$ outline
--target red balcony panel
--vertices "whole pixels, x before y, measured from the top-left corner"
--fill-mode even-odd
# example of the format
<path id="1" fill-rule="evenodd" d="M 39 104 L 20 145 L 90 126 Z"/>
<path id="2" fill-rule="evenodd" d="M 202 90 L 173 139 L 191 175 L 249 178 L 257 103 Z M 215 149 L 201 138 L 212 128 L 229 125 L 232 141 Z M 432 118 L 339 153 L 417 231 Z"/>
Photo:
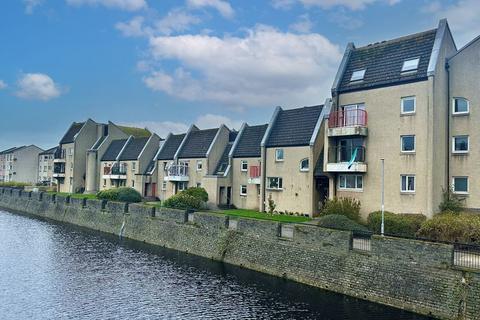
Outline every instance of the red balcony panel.
<path id="1" fill-rule="evenodd" d="M 329 128 L 346 127 L 351 127 L 360 126 L 367 127 L 367 112 L 362 109 L 357 109 L 355 110 L 340 110 L 330 113 L 328 122 Z"/>
<path id="2" fill-rule="evenodd" d="M 256 165 L 258 166 L 250 166 L 249 171 L 250 169 L 250 178 L 257 178 L 261 176 L 261 169 L 260 165 Z"/>

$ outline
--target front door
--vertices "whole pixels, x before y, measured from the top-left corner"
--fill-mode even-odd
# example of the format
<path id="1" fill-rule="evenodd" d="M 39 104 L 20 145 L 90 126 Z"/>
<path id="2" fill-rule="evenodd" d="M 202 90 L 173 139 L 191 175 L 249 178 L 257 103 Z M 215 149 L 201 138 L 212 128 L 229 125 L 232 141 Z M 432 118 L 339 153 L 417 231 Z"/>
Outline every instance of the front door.
<path id="1" fill-rule="evenodd" d="M 323 208 L 323 207 L 329 196 L 329 178 L 325 176 L 320 176 L 316 178 L 316 188 L 319 194 L 319 204 L 318 202 L 319 209 Z"/>

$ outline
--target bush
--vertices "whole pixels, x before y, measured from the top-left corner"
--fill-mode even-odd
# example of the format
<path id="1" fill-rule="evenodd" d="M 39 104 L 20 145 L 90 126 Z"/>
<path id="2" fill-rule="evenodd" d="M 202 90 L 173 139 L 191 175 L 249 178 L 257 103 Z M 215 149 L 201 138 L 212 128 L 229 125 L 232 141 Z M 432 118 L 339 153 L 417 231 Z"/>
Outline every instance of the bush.
<path id="1" fill-rule="evenodd" d="M 448 212 L 457 213 L 462 211 L 464 207 L 464 203 L 462 201 L 458 196 L 453 193 L 453 187 L 450 187 L 446 189 L 443 189 L 443 196 L 442 194 L 443 199 L 439 206 L 440 212 Z"/>
<path id="2" fill-rule="evenodd" d="M 127 202 L 132 203 L 141 202 L 142 198 L 141 194 L 133 188 L 125 187 L 115 188 L 101 191 L 97 193 L 97 198 L 106 200 L 115 201 Z"/>
<path id="3" fill-rule="evenodd" d="M 426 216 L 419 214 L 396 214 L 391 212 L 385 211 L 385 233 L 387 234 L 406 237 L 414 237 L 421 226 L 426 220 Z M 380 233 L 381 229 L 381 211 L 376 211 L 369 214 L 367 221 L 368 228 L 372 231 L 376 233 Z"/>
<path id="4" fill-rule="evenodd" d="M 208 200 L 208 194 L 204 188 L 200 187 L 192 187 L 183 191 L 184 194 L 187 194 L 199 199 L 204 202 L 207 202 Z"/>
<path id="5" fill-rule="evenodd" d="M 322 227 L 334 229 L 344 230 L 351 231 L 368 231 L 368 229 L 364 226 L 348 218 L 344 215 L 334 214 L 330 214 L 332 215 L 327 215 L 323 216 L 318 219 L 318 225 Z"/>
<path id="6" fill-rule="evenodd" d="M 422 224 L 420 230 L 418 230 L 417 235 L 419 237 L 436 240 L 452 242 L 469 243 L 480 244 L 480 216 L 472 214 L 468 214 L 464 213 L 456 214 L 450 212 L 436 215 L 433 219 L 429 220 Z"/>
<path id="7" fill-rule="evenodd" d="M 200 209 L 202 206 L 202 200 L 197 197 L 195 197 L 189 194 L 181 192 L 167 199 L 163 202 L 163 206 L 165 207 L 179 209 Z"/>
<path id="8" fill-rule="evenodd" d="M 358 200 L 351 198 L 335 198 L 332 200 L 327 200 L 321 213 L 322 216 L 331 215 L 341 215 L 345 216 L 351 220 L 358 222 L 360 222 L 360 210 L 361 204 Z"/>

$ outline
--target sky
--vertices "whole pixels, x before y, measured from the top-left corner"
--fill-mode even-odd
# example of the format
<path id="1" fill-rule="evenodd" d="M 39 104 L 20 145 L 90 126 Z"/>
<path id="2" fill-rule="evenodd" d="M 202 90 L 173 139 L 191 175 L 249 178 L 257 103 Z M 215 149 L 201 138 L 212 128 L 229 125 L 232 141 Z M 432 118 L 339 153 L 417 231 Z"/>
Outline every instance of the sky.
<path id="1" fill-rule="evenodd" d="M 448 18 L 458 49 L 480 33 L 480 0 L 454 0 L 436 1 L 414 0 L 127 0 L 7 0 L 0 3 L 0 150 L 13 146 L 32 144 L 45 148 L 55 146 L 73 121 L 92 120 L 146 127 L 164 137 L 170 132 L 177 133 L 186 131 L 192 122 L 205 129 L 223 124 L 238 130 L 242 123 L 259 124 L 268 122 L 276 106 L 287 108 L 321 104 L 329 97 L 331 86 L 345 47 L 350 41 L 358 46 L 435 28 L 440 18 Z"/>

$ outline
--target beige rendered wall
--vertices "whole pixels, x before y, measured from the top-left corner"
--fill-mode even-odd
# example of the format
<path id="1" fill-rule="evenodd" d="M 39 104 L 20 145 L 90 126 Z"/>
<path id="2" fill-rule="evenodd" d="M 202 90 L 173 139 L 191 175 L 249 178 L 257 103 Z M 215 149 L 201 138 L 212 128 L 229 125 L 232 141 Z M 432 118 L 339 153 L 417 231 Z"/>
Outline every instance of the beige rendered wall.
<path id="1" fill-rule="evenodd" d="M 202 185 L 202 180 L 205 175 L 206 175 L 209 169 L 207 166 L 207 162 L 208 164 L 207 158 L 196 158 L 192 159 L 178 159 L 178 163 L 183 163 L 188 164 L 188 174 L 189 176 L 188 187 L 196 187 L 198 183 L 199 184 Z M 197 161 L 201 161 L 202 163 L 202 170 L 197 170 Z"/>
<path id="2" fill-rule="evenodd" d="M 135 168 L 138 169 L 138 161 L 120 161 L 118 165 L 126 165 L 126 178 L 124 181 L 126 187 L 131 187 L 135 189 L 142 194 L 142 188 L 141 184 L 137 180 L 137 176 L 135 175 L 136 171 L 132 170 L 133 166 L 133 163 L 135 163 Z M 109 166 L 113 166 L 117 161 L 101 161 L 100 170 L 100 177 L 102 177 L 100 185 L 100 190 L 104 190 L 116 187 L 115 183 L 112 183 L 111 179 L 103 179 L 104 168 Z"/>
<path id="3" fill-rule="evenodd" d="M 231 168 L 230 174 L 232 175 L 232 203 L 238 208 L 256 210 L 260 210 L 260 204 L 261 198 L 259 192 L 260 188 L 260 184 L 249 184 L 248 182 L 250 166 L 261 166 L 261 157 L 256 158 L 233 158 Z M 247 185 L 247 195 L 245 196 L 240 195 L 240 185 Z M 248 165 L 248 170 L 245 172 L 241 170 L 241 161 L 247 161 Z M 260 181 L 262 179 L 259 177 Z"/>
<path id="4" fill-rule="evenodd" d="M 169 164 L 175 162 L 172 160 L 158 160 L 157 163 L 157 175 L 158 179 L 157 194 L 158 198 L 162 201 L 167 199 L 173 195 L 175 194 L 175 183 L 170 181 L 166 181 L 165 188 L 165 189 L 162 188 L 164 180 L 164 178 L 166 174 L 164 170 L 164 163 L 166 162 L 168 166 Z"/>
<path id="5" fill-rule="evenodd" d="M 85 187 L 86 167 L 86 154 L 87 150 L 91 148 L 97 139 L 98 125 L 94 122 L 92 120 L 88 120 L 78 134 L 75 140 L 74 145 L 74 153 L 73 182 L 73 186 L 70 192 L 75 192 L 79 189 Z M 70 182 L 65 179 L 66 185 Z"/>
<path id="6" fill-rule="evenodd" d="M 72 186 L 70 183 L 71 178 L 73 178 L 74 174 L 74 143 L 71 143 L 67 144 L 62 144 L 61 147 L 65 152 L 65 178 L 63 179 L 63 183 L 59 184 L 59 191 L 62 192 L 73 192 L 72 190 Z"/>
<path id="7" fill-rule="evenodd" d="M 300 161 L 305 158 L 309 158 L 311 154 L 310 146 L 292 147 L 266 148 L 266 180 L 269 177 L 283 177 L 283 190 L 270 190 L 266 187 L 266 193 L 265 197 L 266 205 L 265 209 L 268 211 L 268 201 L 270 194 L 276 205 L 275 210 L 279 212 L 295 212 L 312 215 L 314 211 L 312 207 L 314 187 L 311 177 L 311 171 L 305 172 L 300 172 Z M 284 149 L 284 161 L 280 162 L 275 162 L 275 149 Z"/>
<path id="8" fill-rule="evenodd" d="M 224 126 L 220 126 L 219 131 L 216 138 L 213 142 L 206 164 L 204 164 L 207 170 L 204 174 L 213 174 L 219 161 L 222 156 L 229 139 L 229 130 Z"/>
<path id="9" fill-rule="evenodd" d="M 468 182 L 469 194 L 464 196 L 466 208 L 480 209 L 480 185 L 478 182 L 480 179 L 480 131 L 478 127 L 480 120 L 480 92 L 479 88 L 480 78 L 480 40 L 477 40 L 461 51 L 449 61 L 450 69 L 450 108 L 449 106 L 451 126 L 450 138 L 457 135 L 469 135 L 469 153 L 465 155 L 451 155 L 450 166 L 450 184 L 453 176 L 464 176 L 468 177 Z M 469 114 L 465 115 L 452 115 L 453 97 L 459 97 L 466 98 L 470 102 Z"/>
<path id="10" fill-rule="evenodd" d="M 368 136 L 365 141 L 366 153 L 367 171 L 363 179 L 363 192 L 356 192 L 336 191 L 337 197 L 354 197 L 361 201 L 361 213 L 365 217 L 371 212 L 380 209 L 381 199 L 381 158 L 385 158 L 385 209 L 397 213 L 421 213 L 431 216 L 432 212 L 428 212 L 428 174 L 428 162 L 427 152 L 432 149 L 428 144 L 428 120 L 431 110 L 429 103 L 429 81 L 424 81 L 407 84 L 342 94 L 339 97 L 339 106 L 364 102 L 368 116 Z M 400 135 L 416 134 L 415 154 L 402 154 L 400 146 Z M 415 174 L 415 194 L 401 193 L 400 188 L 401 174 Z M 416 112 L 412 115 L 401 115 L 401 97 L 416 96 Z"/>

